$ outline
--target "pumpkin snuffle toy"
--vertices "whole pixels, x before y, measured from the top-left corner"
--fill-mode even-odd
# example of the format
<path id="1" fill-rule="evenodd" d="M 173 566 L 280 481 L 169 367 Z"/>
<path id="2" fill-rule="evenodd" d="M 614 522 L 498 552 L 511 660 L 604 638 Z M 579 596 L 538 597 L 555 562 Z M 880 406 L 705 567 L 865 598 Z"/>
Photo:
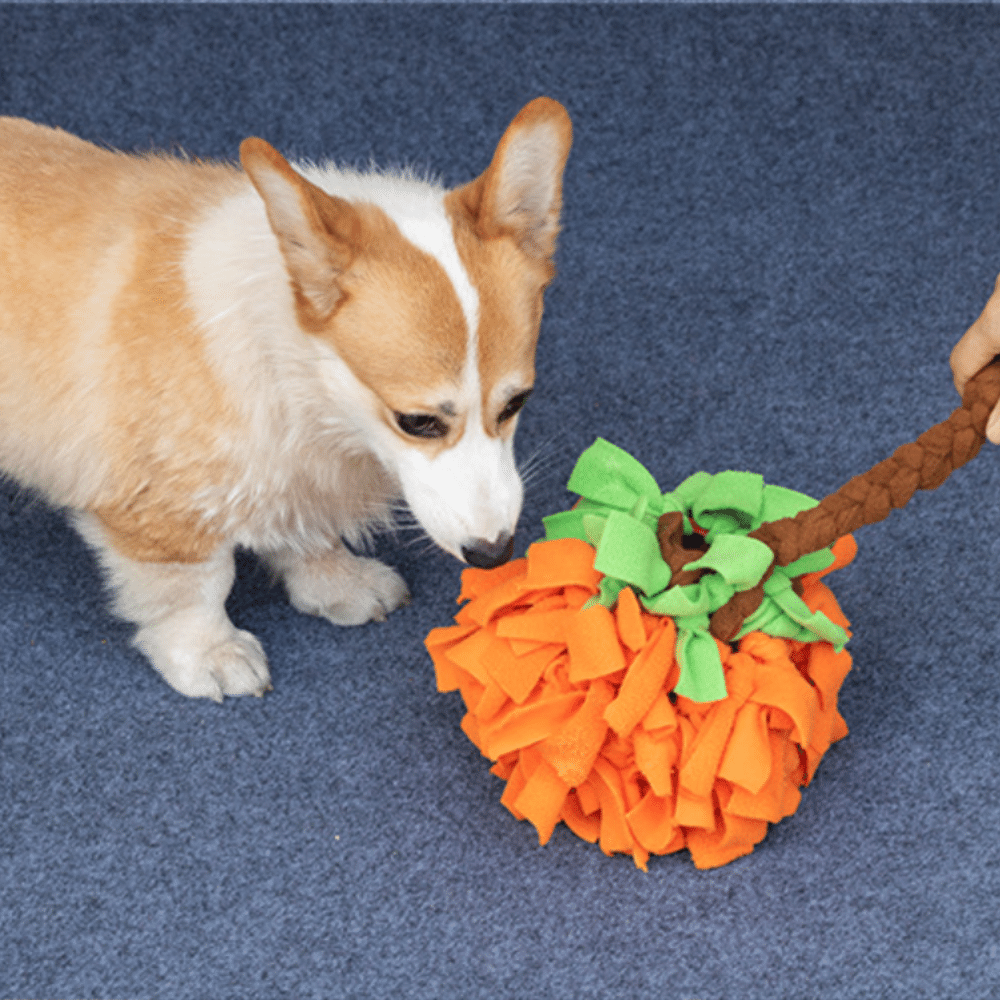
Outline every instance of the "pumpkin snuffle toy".
<path id="1" fill-rule="evenodd" d="M 697 868 L 717 867 L 752 851 L 772 824 L 793 813 L 828 746 L 848 733 L 836 706 L 839 689 L 850 667 L 848 623 L 822 577 L 853 559 L 856 548 L 851 532 L 905 505 L 916 489 L 933 489 L 977 453 L 985 438 L 986 421 L 1000 394 L 1000 364 L 994 362 L 968 383 L 962 405 L 946 420 L 819 503 L 746 472 L 696 473 L 665 495 L 645 468 L 620 449 L 600 439 L 581 456 L 567 486 L 582 497 L 572 510 L 545 518 L 546 538 L 530 547 L 525 557 L 491 570 L 465 569 L 455 625 L 433 630 L 426 639 L 440 691 L 460 690 L 467 711 L 460 725 L 507 785 L 501 801 L 516 817 L 533 822 L 544 845 L 559 821 L 609 854 L 627 853 L 645 870 L 650 855 L 688 849 Z"/>

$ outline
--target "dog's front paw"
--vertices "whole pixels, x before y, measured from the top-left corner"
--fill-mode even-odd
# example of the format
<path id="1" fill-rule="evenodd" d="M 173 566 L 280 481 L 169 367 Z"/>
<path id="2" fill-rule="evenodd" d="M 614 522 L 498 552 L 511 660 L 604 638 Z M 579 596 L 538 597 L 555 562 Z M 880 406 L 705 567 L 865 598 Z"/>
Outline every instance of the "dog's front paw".
<path id="1" fill-rule="evenodd" d="M 224 696 L 262 695 L 271 688 L 267 659 L 260 643 L 250 632 L 233 628 L 230 635 L 220 641 L 208 645 L 185 641 L 185 636 L 169 636 L 154 627 L 140 629 L 136 636 L 135 643 L 149 658 L 157 670 L 174 689 L 189 697 L 205 697 L 222 703 Z"/>
<path id="2" fill-rule="evenodd" d="M 358 559 L 359 565 L 354 566 L 355 574 L 350 589 L 338 601 L 328 604 L 319 612 L 335 624 L 347 626 L 363 624 L 369 621 L 384 621 L 388 614 L 407 603 L 410 597 L 408 588 L 402 577 L 393 569 L 374 559 Z"/>
<path id="3" fill-rule="evenodd" d="M 284 570 L 285 582 L 292 605 L 301 612 L 321 616 L 338 625 L 349 626 L 384 620 L 387 615 L 407 602 L 410 596 L 406 583 L 396 571 L 374 559 L 356 556 L 344 551 L 322 558 L 300 562 Z"/>

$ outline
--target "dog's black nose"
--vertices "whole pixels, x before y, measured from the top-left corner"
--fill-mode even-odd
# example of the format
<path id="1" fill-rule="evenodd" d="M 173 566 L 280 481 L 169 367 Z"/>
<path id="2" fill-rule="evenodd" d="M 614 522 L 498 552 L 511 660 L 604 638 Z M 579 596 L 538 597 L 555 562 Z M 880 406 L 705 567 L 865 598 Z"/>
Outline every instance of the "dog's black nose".
<path id="1" fill-rule="evenodd" d="M 503 531 L 493 543 L 483 539 L 476 539 L 471 544 L 462 546 L 462 555 L 471 566 L 488 569 L 504 564 L 510 559 L 513 552 L 513 537 Z"/>

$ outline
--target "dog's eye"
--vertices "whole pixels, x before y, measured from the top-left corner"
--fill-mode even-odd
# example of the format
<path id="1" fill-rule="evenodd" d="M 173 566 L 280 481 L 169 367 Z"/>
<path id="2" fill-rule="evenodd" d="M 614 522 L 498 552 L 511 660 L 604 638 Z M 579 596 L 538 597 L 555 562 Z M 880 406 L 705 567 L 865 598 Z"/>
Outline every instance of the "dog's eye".
<path id="1" fill-rule="evenodd" d="M 498 419 L 498 423 L 503 423 L 511 419 L 520 411 L 531 394 L 531 390 L 527 390 L 513 397 L 506 405 L 500 413 Z"/>
<path id="2" fill-rule="evenodd" d="M 448 432 L 448 427 L 440 418 L 429 414 L 404 414 L 396 413 L 395 417 L 397 425 L 402 432 L 410 436 L 424 438 L 440 438 L 446 436 Z"/>

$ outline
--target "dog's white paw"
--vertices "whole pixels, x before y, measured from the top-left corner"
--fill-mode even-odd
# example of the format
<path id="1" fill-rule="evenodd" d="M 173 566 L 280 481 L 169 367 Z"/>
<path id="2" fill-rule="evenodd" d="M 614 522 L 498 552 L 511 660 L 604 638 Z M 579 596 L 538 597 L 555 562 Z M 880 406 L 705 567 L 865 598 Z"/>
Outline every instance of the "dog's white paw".
<path id="1" fill-rule="evenodd" d="M 205 697 L 222 703 L 224 696 L 262 695 L 271 688 L 267 659 L 260 642 L 249 632 L 232 628 L 229 636 L 213 644 L 185 643 L 182 636 L 171 637 L 174 641 L 166 641 L 161 629 L 139 629 L 135 643 L 149 658 L 157 670 L 174 689 L 189 697 Z"/>
<path id="2" fill-rule="evenodd" d="M 395 570 L 374 559 L 355 556 L 344 551 L 329 557 L 301 562 L 284 568 L 285 582 L 291 603 L 300 612 L 321 616 L 340 626 L 352 626 L 385 619 L 387 615 L 407 602 L 410 596 L 406 583 Z"/>

